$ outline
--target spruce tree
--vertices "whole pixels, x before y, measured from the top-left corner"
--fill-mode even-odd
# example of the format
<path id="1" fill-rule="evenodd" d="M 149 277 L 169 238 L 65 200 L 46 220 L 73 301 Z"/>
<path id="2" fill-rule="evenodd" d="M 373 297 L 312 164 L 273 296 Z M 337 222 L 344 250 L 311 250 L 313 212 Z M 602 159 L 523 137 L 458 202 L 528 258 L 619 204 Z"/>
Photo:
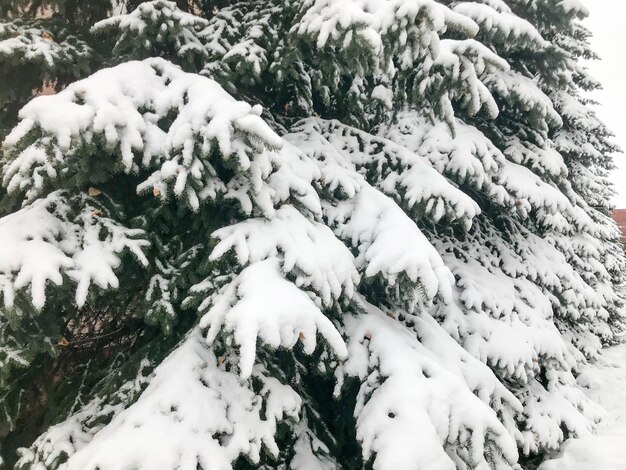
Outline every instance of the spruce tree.
<path id="1" fill-rule="evenodd" d="M 582 21 L 586 13 L 577 0 L 447 0 L 133 1 L 126 3 L 53 1 L 8 3 L 0 8 L 0 75 L 12 84 L 0 97 L 2 148 L 0 167 L 0 456 L 7 468 L 59 470 L 280 468 L 285 469 L 531 469 L 566 439 L 590 433 L 601 415 L 576 384 L 576 373 L 623 329 L 621 287 L 625 261 L 609 211 L 612 136 L 590 108 L 584 93 L 598 86 L 580 63 L 593 56 Z M 36 18 L 38 7 L 58 13 L 49 19 Z M 33 98 L 45 84 L 57 93 Z"/>

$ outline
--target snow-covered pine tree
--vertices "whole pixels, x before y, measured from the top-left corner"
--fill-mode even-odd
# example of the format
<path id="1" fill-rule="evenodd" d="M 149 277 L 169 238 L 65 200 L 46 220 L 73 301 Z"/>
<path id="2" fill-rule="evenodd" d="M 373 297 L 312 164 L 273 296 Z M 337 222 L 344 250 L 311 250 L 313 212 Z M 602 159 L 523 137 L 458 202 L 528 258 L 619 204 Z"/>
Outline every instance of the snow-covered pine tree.
<path id="1" fill-rule="evenodd" d="M 590 54 L 578 1 L 316 0 L 175 3 L 130 1 L 121 15 L 103 19 L 115 7 L 104 2 L 97 18 L 75 9 L 71 31 L 99 54 L 88 52 L 95 73 L 53 95 L 35 98 L 21 109 L 18 121 L 4 141 L 1 167 L 4 217 L 0 219 L 0 451 L 7 467 L 69 470 L 278 468 L 291 469 L 528 469 L 568 437 L 589 433 L 598 414 L 576 385 L 575 371 L 622 327 L 618 290 L 625 258 L 614 242 L 614 225 L 606 218 L 611 146 L 609 133 L 590 111 L 582 93 L 595 86 L 577 60 Z M 45 2 L 61 12 L 70 1 Z M 102 19 L 85 33 L 87 20 Z"/>

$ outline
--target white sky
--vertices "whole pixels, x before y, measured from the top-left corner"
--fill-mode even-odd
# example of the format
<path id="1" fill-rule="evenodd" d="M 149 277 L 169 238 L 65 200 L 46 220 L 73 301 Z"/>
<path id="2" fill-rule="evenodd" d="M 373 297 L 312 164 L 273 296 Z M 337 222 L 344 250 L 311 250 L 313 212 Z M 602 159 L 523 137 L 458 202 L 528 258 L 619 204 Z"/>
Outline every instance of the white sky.
<path id="1" fill-rule="evenodd" d="M 592 44 L 596 52 L 600 55 L 602 60 L 591 63 L 590 70 L 593 76 L 602 82 L 604 89 L 591 96 L 602 104 L 597 110 L 599 115 L 616 135 L 615 141 L 626 151 L 626 0 L 582 0 L 591 13 L 586 22 L 587 26 L 593 33 Z M 618 168 L 611 177 L 618 194 L 613 201 L 617 208 L 626 208 L 626 155 L 616 154 L 615 159 Z"/>

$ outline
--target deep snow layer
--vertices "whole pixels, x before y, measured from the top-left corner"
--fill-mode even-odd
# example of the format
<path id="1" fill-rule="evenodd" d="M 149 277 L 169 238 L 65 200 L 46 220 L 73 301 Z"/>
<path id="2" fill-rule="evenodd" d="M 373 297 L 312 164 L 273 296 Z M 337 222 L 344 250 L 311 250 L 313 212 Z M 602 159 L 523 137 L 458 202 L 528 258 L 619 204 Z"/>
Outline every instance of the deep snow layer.
<path id="1" fill-rule="evenodd" d="M 626 470 L 626 343 L 619 345 L 605 350 L 603 356 L 598 364 L 590 366 L 579 376 L 578 381 L 586 390 L 587 395 L 602 406 L 607 412 L 600 426 L 596 435 L 580 439 L 569 439 L 563 446 L 560 457 L 546 462 L 538 470 Z"/>

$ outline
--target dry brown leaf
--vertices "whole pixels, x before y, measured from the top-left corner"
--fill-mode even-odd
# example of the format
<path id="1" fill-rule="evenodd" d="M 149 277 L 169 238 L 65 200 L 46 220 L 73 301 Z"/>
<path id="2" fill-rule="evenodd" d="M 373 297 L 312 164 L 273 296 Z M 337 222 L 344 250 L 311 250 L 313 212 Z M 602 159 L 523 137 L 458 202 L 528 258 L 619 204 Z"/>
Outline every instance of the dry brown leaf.
<path id="1" fill-rule="evenodd" d="M 100 190 L 97 188 L 93 187 L 89 187 L 88 190 L 88 195 L 93 197 L 97 196 L 101 194 L 101 190 Z"/>

